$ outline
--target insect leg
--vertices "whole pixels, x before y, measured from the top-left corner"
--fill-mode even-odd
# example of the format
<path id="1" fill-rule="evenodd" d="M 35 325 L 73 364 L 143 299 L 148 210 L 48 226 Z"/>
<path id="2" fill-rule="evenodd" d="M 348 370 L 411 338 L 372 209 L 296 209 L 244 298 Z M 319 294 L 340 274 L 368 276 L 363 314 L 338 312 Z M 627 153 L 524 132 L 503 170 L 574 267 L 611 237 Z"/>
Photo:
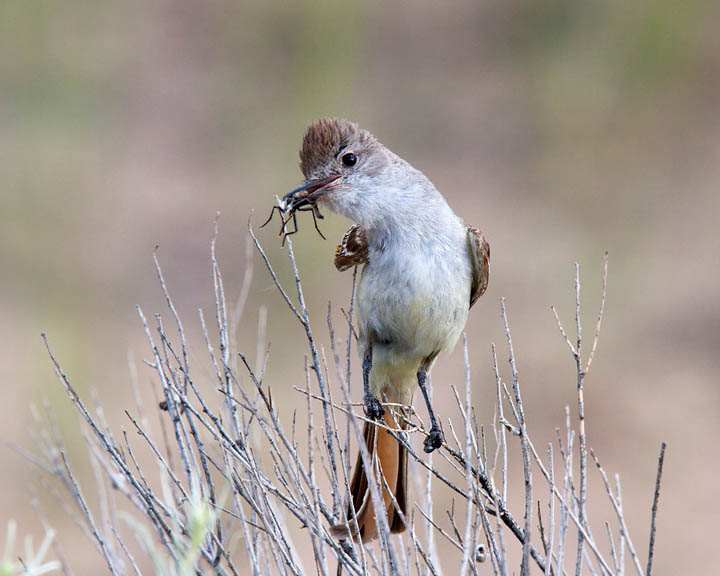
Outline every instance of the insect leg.
<path id="1" fill-rule="evenodd" d="M 274 205 L 271 210 L 270 216 L 268 218 L 260 227 L 260 228 L 264 228 L 272 219 L 274 215 L 276 210 L 280 212 L 282 219 L 282 211 L 280 207 L 276 205 Z"/>

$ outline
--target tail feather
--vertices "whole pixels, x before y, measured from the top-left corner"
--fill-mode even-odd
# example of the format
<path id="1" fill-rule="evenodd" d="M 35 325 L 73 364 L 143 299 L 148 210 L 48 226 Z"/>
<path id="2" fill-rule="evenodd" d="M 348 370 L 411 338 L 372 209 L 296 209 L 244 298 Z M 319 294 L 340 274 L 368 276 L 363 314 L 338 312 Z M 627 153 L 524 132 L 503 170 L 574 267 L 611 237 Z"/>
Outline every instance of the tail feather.
<path id="1" fill-rule="evenodd" d="M 372 423 L 366 422 L 363 431 L 364 442 L 371 456 L 371 461 L 377 465 L 384 479 L 380 485 L 385 510 L 390 528 L 393 533 L 403 532 L 406 528 L 403 518 L 406 514 L 407 506 L 407 451 L 390 433 Z M 357 520 L 359 535 L 365 543 L 377 537 L 377 528 L 374 515 L 374 508 L 368 484 L 368 480 L 361 456 L 358 454 L 350 485 L 351 499 L 347 512 L 348 522 L 353 530 L 353 524 L 350 520 L 354 509 Z M 406 428 L 405 424 L 394 417 L 391 410 L 386 410 L 384 417 L 384 424 L 391 428 Z M 338 536 L 347 535 L 347 530 L 343 524 L 333 528 L 333 532 Z M 389 486 L 392 496 L 388 491 Z"/>
<path id="2" fill-rule="evenodd" d="M 408 456 L 406 448 L 402 445 L 398 443 L 398 462 L 399 460 L 396 488 L 394 495 L 399 509 L 402 513 L 402 516 L 394 509 L 392 519 L 390 523 L 391 532 L 396 533 L 400 533 L 405 531 L 407 527 L 405 521 L 407 514 L 407 502 L 408 498 L 407 489 L 407 478 Z M 402 429 L 406 428 L 403 422 Z"/>

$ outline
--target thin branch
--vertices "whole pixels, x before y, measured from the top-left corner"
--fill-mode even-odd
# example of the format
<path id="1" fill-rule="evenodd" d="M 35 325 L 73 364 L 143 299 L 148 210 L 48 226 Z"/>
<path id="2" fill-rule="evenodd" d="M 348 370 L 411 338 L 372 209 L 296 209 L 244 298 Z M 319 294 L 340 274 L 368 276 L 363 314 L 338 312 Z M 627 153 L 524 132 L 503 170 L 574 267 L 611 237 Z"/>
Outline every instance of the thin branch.
<path id="1" fill-rule="evenodd" d="M 648 559 L 646 571 L 646 576 L 651 576 L 652 572 L 655 546 L 656 523 L 656 519 L 660 494 L 661 483 L 663 468 L 666 446 L 666 442 L 662 442 L 661 446 L 660 455 L 658 461 L 658 466 L 652 507 Z"/>
<path id="2" fill-rule="evenodd" d="M 501 301 L 501 313 L 504 326 L 508 349 L 508 358 L 511 369 L 513 388 L 518 414 L 521 437 L 521 444 L 525 491 L 525 508 L 523 538 L 523 551 L 521 569 L 521 576 L 527 576 L 530 570 L 529 563 L 531 540 L 532 510 L 532 476 L 530 464 L 527 433 L 524 412 L 518 379 L 518 375 L 505 305 L 504 297 Z"/>
<path id="3" fill-rule="evenodd" d="M 602 288 L 601 303 L 596 325 L 595 335 L 589 356 L 584 371 L 586 375 L 589 372 L 596 350 L 605 309 L 608 272 L 608 251 L 605 252 L 603 267 L 603 277 Z"/>

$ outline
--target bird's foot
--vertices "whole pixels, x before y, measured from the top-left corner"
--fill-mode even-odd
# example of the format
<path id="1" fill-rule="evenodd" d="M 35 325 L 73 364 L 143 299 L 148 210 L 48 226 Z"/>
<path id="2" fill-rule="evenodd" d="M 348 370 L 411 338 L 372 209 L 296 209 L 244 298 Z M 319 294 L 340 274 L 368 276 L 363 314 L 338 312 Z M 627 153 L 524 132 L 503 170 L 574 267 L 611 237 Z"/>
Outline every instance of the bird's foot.
<path id="1" fill-rule="evenodd" d="M 430 431 L 428 436 L 424 439 L 424 450 L 426 453 L 430 453 L 437 449 L 441 447 L 443 442 L 443 436 L 442 432 L 439 428 L 433 427 Z"/>
<path id="2" fill-rule="evenodd" d="M 383 416 L 385 412 L 385 409 L 379 399 L 371 394 L 367 394 L 364 399 L 364 409 L 366 416 L 372 420 L 377 420 Z"/>

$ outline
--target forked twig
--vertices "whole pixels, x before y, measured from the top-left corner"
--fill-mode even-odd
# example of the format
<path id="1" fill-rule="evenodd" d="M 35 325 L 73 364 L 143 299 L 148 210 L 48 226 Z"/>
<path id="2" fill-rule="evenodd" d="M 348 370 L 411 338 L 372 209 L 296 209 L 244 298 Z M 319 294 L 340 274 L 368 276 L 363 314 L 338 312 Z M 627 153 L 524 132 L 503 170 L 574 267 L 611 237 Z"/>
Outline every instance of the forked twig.
<path id="1" fill-rule="evenodd" d="M 333 562 L 343 574 L 438 575 L 446 559 L 466 575 L 482 572 L 476 564 L 489 556 L 493 574 L 504 576 L 518 570 L 508 565 L 505 531 L 522 551 L 519 574 L 530 574 L 533 562 L 544 575 L 567 575 L 563 564 L 574 561 L 575 573 L 621 574 L 626 548 L 639 575 L 642 570 L 625 521 L 618 481 L 615 491 L 591 450 L 620 527 L 616 537 L 606 522 L 611 561 L 606 560 L 587 522 L 583 381 L 593 361 L 605 308 L 607 276 L 607 255 L 603 266 L 603 292 L 593 345 L 583 369 L 579 269 L 575 277 L 577 340 L 571 342 L 553 306 L 553 314 L 576 363 L 579 434 L 576 438 L 568 409 L 557 459 L 550 444 L 546 456 L 540 457 L 530 436 L 505 302 L 501 300 L 501 319 L 506 337 L 510 376 L 503 382 L 493 345 L 492 358 L 496 406 L 492 424 L 496 446 L 485 434 L 488 424 L 478 421 L 473 407 L 469 347 L 463 337 L 465 389 L 451 385 L 461 422 L 447 420 L 447 441 L 432 459 L 414 449 L 419 437 L 428 433 L 422 420 L 407 407 L 386 403 L 397 417 L 396 426 L 368 420 L 350 396 L 351 356 L 357 268 L 342 337 L 345 342 L 344 358 L 338 351 L 333 323 L 333 308 L 328 304 L 327 323 L 331 356 L 326 358 L 327 345 L 313 331 L 287 225 L 298 211 L 314 211 L 314 205 L 299 203 L 289 216 L 279 209 L 294 286 L 293 296 L 284 289 L 248 221 L 248 233 L 281 297 L 302 329 L 307 347 L 302 370 L 278 386 L 267 371 L 270 345 L 265 345 L 264 315 L 260 315 L 254 367 L 236 346 L 235 335 L 240 328 L 253 274 L 246 270 L 235 312 L 228 314 L 222 277 L 215 253 L 216 229 L 210 246 L 216 321 L 211 327 L 200 310 L 199 336 L 210 374 L 199 371 L 191 338 L 169 293 L 157 253 L 153 258 L 162 293 L 174 322 L 170 335 L 159 314 L 147 317 L 137 308 L 151 359 L 145 362 L 156 388 L 143 389 L 132 370 L 132 389 L 138 415 L 126 412 L 136 436 L 123 431 L 116 438 L 104 418 L 100 400 L 87 407 L 43 338 L 58 378 L 82 420 L 83 434 L 97 485 L 99 514 L 92 509 L 68 461 L 53 420 L 38 417 L 32 432 L 42 454 L 28 457 L 42 469 L 45 492 L 58 499 L 66 493 L 65 509 L 77 521 L 113 574 L 139 574 L 142 563 L 117 522 L 116 500 L 126 499 L 138 529 L 141 555 L 161 551 L 164 573 L 177 574 L 181 566 L 192 566 L 188 573 L 241 574 L 230 553 L 240 541 L 251 573 L 300 575 L 314 571 L 303 563 L 309 555 L 316 574 L 333 574 Z M 426 529 L 417 534 L 414 509 L 405 512 L 365 442 L 360 422 L 383 428 L 405 449 L 418 478 L 423 502 L 416 505 Z M 357 443 L 368 486 L 368 498 L 375 513 L 379 547 L 365 546 L 355 507 L 346 505 L 351 492 L 350 443 Z M 657 512 L 665 451 L 664 442 L 660 452 L 652 511 L 646 576 L 651 576 L 655 549 Z M 523 463 L 524 502 L 512 502 L 508 462 L 518 451 Z M 384 513 L 386 497 L 408 529 L 403 536 L 394 536 Z M 139 412 L 145 395 L 161 389 L 163 410 Z M 441 519 L 432 517 L 442 492 L 456 499 Z M 578 533 L 577 555 L 571 559 L 567 542 L 570 528 Z M 162 481 L 142 468 L 148 457 L 161 469 Z M 165 444 L 148 423 L 157 421 L 168 430 Z M 338 542 L 330 527 L 345 526 L 348 537 Z M 579 486 L 573 479 L 573 459 L 579 449 Z M 437 532 L 447 544 L 440 554 L 434 540 Z M 540 530 L 533 530 L 533 511 L 536 503 Z M 524 510 L 522 522 L 514 516 L 515 508 Z"/>

